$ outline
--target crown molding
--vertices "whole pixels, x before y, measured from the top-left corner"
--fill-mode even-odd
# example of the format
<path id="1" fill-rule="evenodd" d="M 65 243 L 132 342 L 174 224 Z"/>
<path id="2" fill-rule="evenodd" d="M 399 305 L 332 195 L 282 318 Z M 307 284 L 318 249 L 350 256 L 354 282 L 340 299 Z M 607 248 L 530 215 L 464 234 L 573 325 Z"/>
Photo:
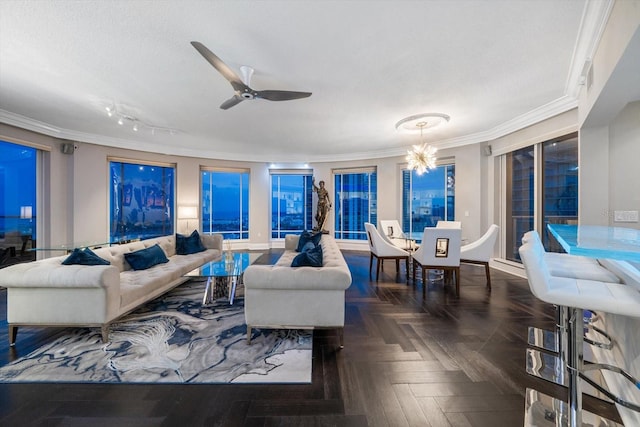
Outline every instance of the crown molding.
<path id="1" fill-rule="evenodd" d="M 585 82 L 586 76 L 604 31 L 615 1 L 616 0 L 588 0 L 585 5 L 574 50 L 565 88 L 565 93 L 569 96 L 577 98 Z"/>
<path id="2" fill-rule="evenodd" d="M 395 147 L 383 150 L 355 152 L 344 154 L 334 154 L 321 156 L 315 155 L 310 160 L 309 155 L 278 155 L 278 159 L 273 159 L 273 156 L 243 153 L 241 159 L 237 153 L 215 150 L 207 151 L 178 147 L 165 147 L 165 151 L 160 154 L 213 159 L 258 162 L 304 162 L 309 163 L 364 160 L 402 156 L 407 156 L 407 146 Z M 565 112 L 577 107 L 578 103 L 577 99 L 566 95 L 549 103 L 488 130 L 455 138 L 431 142 L 432 145 L 439 149 L 455 148 L 494 140 Z M 126 149 L 132 149 L 158 153 L 158 146 L 152 143 L 110 137 L 58 128 L 35 120 L 0 109 L 0 122 L 58 138 Z"/>

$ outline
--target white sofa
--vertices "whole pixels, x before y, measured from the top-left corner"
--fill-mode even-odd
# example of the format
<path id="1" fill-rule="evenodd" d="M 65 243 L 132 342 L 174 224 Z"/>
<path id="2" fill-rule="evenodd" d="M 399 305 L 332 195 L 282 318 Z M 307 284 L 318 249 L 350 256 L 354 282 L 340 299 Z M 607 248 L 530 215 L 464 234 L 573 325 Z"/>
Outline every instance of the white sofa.
<path id="1" fill-rule="evenodd" d="M 110 323 L 144 303 L 157 297 L 187 280 L 183 275 L 207 262 L 222 257 L 222 235 L 200 235 L 205 251 L 188 255 L 176 255 L 176 236 L 172 235 L 102 248 L 93 250 L 97 255 L 109 261 L 111 265 L 88 266 L 84 265 L 63 265 L 66 255 L 11 266 L 0 270 L 0 286 L 7 288 L 7 318 L 10 344 L 14 345 L 19 326 L 101 326 L 102 340 L 107 343 Z M 144 270 L 133 270 L 125 260 L 124 254 L 153 246 L 158 243 L 170 261 Z"/>
<path id="2" fill-rule="evenodd" d="M 350 271 L 334 238 L 327 234 L 323 234 L 320 241 L 323 253 L 323 267 L 291 267 L 292 260 L 300 253 L 295 251 L 300 236 L 290 235 L 285 236 L 285 251 L 275 265 L 252 265 L 245 270 L 243 278 L 244 287 L 245 319 L 247 326 L 247 343 L 251 342 L 252 328 L 293 329 L 338 328 L 341 348 L 344 340 L 345 291 L 350 285 L 352 280 Z"/>

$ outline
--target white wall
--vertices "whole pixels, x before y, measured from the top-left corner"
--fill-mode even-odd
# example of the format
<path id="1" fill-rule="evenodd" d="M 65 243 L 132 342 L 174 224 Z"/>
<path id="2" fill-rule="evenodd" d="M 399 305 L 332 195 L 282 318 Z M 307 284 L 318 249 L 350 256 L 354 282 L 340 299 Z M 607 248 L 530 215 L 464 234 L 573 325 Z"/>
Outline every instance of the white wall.
<path id="1" fill-rule="evenodd" d="M 616 117 L 609 127 L 609 212 L 619 210 L 640 212 L 640 101 L 630 104 Z M 615 223 L 610 216 L 609 225 L 621 226 L 640 229 L 640 223 Z"/>

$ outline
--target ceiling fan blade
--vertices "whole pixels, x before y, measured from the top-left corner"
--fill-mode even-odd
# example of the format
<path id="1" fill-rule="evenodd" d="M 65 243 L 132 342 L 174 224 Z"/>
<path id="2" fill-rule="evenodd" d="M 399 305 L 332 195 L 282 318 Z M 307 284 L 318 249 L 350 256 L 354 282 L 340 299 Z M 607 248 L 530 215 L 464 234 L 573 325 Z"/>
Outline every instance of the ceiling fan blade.
<path id="1" fill-rule="evenodd" d="M 231 83 L 235 90 L 241 90 L 244 88 L 244 84 L 239 76 L 217 56 L 201 43 L 193 40 L 191 43 L 198 52 L 217 70 Z M 236 85 L 240 87 L 239 89 Z"/>
<path id="2" fill-rule="evenodd" d="M 244 98 L 236 94 L 231 98 L 222 103 L 220 106 L 221 109 L 226 110 L 236 105 L 244 100 Z"/>
<path id="3" fill-rule="evenodd" d="M 293 91 L 271 90 L 264 90 L 262 91 L 256 91 L 256 97 L 272 101 L 283 101 L 304 98 L 311 96 L 312 92 L 297 92 Z"/>

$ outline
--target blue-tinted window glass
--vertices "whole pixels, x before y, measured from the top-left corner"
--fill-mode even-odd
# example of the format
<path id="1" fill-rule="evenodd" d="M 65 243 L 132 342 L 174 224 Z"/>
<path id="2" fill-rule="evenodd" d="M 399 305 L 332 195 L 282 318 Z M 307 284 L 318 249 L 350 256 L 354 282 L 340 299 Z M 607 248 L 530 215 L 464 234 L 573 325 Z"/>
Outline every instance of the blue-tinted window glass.
<path id="1" fill-rule="evenodd" d="M 367 240 L 364 225 L 366 221 L 377 225 L 377 172 L 364 172 L 362 173 L 344 173 L 335 175 L 335 238 L 340 239 Z"/>
<path id="2" fill-rule="evenodd" d="M 403 210 L 402 227 L 405 232 L 420 232 L 426 227 L 434 227 L 439 220 L 453 221 L 455 217 L 455 165 L 444 165 L 420 175 L 414 170 L 402 170 L 402 190 Z"/>
<path id="3" fill-rule="evenodd" d="M 169 167 L 118 162 L 110 162 L 110 238 L 112 242 L 126 241 L 132 239 L 145 239 L 172 234 L 174 230 L 174 220 L 175 168 Z"/>
<path id="4" fill-rule="evenodd" d="M 36 195 L 36 149 L 7 142 L 0 141 L 0 267 L 20 262 L 31 261 L 35 259 L 35 252 L 28 250 L 35 246 L 36 236 L 36 218 L 37 214 Z"/>
<path id="5" fill-rule="evenodd" d="M 576 135 L 567 139 L 546 141 L 542 145 L 543 171 L 543 184 L 542 188 L 543 194 L 543 228 L 540 233 L 546 250 L 554 252 L 564 252 L 556 239 L 549 235 L 547 227 L 548 223 L 562 224 L 577 223 L 578 219 L 578 137 Z"/>
<path id="6" fill-rule="evenodd" d="M 506 259 L 519 262 L 520 258 L 518 250 L 521 244 L 521 239 L 525 232 L 534 229 L 534 147 L 530 146 L 507 154 L 507 191 L 505 232 L 506 238 Z"/>
<path id="7" fill-rule="evenodd" d="M 309 230 L 313 229 L 312 218 L 312 176 L 309 174 L 271 174 L 272 211 L 271 220 L 271 232 L 272 238 L 284 238 L 286 234 L 298 234 L 305 230 Z"/>
<path id="8" fill-rule="evenodd" d="M 202 190 L 202 219 L 203 233 L 221 233 L 225 239 L 249 239 L 249 233 L 249 172 L 244 172 L 203 170 L 201 174 Z"/>

